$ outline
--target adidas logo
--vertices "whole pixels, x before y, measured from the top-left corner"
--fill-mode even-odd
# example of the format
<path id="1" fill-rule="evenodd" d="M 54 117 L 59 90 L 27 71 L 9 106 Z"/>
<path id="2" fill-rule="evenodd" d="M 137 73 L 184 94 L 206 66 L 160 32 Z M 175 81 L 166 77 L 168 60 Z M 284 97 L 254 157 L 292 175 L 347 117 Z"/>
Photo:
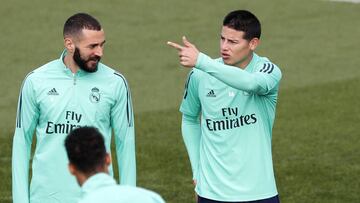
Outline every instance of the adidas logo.
<path id="1" fill-rule="evenodd" d="M 59 95 L 59 93 L 55 90 L 57 89 L 53 88 L 48 92 L 48 95 Z"/>
<path id="2" fill-rule="evenodd" d="M 212 91 L 208 92 L 206 96 L 209 97 L 216 97 L 215 92 L 214 94 L 214 90 L 210 90 Z"/>

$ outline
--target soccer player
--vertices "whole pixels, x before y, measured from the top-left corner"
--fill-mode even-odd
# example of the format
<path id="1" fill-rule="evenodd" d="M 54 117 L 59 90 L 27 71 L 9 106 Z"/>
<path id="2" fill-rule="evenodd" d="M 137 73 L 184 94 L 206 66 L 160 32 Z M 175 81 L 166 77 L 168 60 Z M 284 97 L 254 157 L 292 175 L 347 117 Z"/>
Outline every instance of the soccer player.
<path id="1" fill-rule="evenodd" d="M 98 203 L 102 202 L 109 203 L 164 203 L 164 200 L 157 194 L 148 190 L 131 186 L 123 186 L 117 185 L 114 179 L 109 174 L 108 168 L 111 161 L 110 155 L 106 151 L 103 137 L 97 129 L 93 127 L 81 127 L 72 131 L 65 139 L 65 146 L 69 161 L 69 170 L 76 178 L 83 192 L 83 196 L 79 203 Z"/>
<path id="2" fill-rule="evenodd" d="M 280 69 L 267 58 L 259 56 L 254 52 L 259 43 L 261 31 L 260 23 L 256 16 L 245 10 L 237 10 L 229 13 L 224 19 L 220 37 L 220 46 L 221 58 L 213 60 L 203 53 L 199 53 L 195 46 L 183 36 L 183 46 L 169 41 L 168 44 L 178 50 L 181 64 L 186 67 L 194 67 L 189 74 L 182 103 L 180 109 L 182 113 L 182 134 L 189 156 L 192 168 L 193 176 L 199 203 L 222 202 L 248 202 L 275 203 L 279 202 L 273 170 L 271 146 L 272 131 L 275 115 L 275 110 L 281 73 Z"/>
<path id="3" fill-rule="evenodd" d="M 111 135 L 114 130 L 117 159 L 120 171 L 119 175 L 121 184 L 135 185 L 136 179 L 136 172 L 133 113 L 131 97 L 129 86 L 124 77 L 120 73 L 99 62 L 103 54 L 105 39 L 105 34 L 100 24 L 94 17 L 84 13 L 79 13 L 72 16 L 65 22 L 63 32 L 65 49 L 59 59 L 54 60 L 29 73 L 24 80 L 20 92 L 17 113 L 15 134 L 13 140 L 12 165 L 12 175 L 13 199 L 14 203 L 61 202 L 71 203 L 77 202 L 81 191 L 75 179 L 69 172 L 67 168 L 68 161 L 63 143 L 66 136 L 72 129 L 87 125 L 96 126 L 104 136 L 106 149 L 110 152 Z M 31 148 L 34 131 L 36 135 L 36 146 L 32 164 L 32 176 L 29 188 L 29 165 Z M 110 174 L 114 173 L 110 169 Z"/>

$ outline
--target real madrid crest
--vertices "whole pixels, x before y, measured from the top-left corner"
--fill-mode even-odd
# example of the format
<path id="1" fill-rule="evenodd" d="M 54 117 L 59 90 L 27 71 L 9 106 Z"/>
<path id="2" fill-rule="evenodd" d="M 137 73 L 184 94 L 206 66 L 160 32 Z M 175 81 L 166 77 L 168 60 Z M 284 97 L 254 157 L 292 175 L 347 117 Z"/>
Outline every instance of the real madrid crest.
<path id="1" fill-rule="evenodd" d="M 89 100 L 93 103 L 98 103 L 100 100 L 100 96 L 99 89 L 96 87 L 95 87 L 91 89 L 91 92 L 89 96 Z"/>

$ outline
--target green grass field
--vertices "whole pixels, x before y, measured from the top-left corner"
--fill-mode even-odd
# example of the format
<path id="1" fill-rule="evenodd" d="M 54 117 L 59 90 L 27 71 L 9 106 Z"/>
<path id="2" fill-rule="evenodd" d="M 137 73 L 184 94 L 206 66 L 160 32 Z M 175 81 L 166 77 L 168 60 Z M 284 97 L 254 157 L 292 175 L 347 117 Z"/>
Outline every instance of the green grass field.
<path id="1" fill-rule="evenodd" d="M 204 0 L 190 1 L 161 0 L 151 1 L 142 0 L 104 1 L 34 1 L 4 0 L 0 8 L 0 22 L 1 28 L 0 41 L 1 49 L 0 84 L 3 94 L 0 104 L 0 202 L 11 202 L 11 154 L 12 140 L 15 124 L 16 106 L 20 85 L 25 75 L 37 67 L 59 56 L 63 48 L 62 41 L 62 26 L 67 17 L 78 11 L 88 12 L 96 16 L 101 22 L 106 32 L 107 40 L 103 62 L 115 68 L 124 74 L 130 84 L 133 96 L 136 124 L 137 165 L 138 185 L 156 191 L 162 195 L 166 201 L 184 203 L 193 202 L 193 191 L 190 166 L 180 132 L 180 121 L 181 115 L 178 110 L 187 71 L 178 64 L 177 53 L 166 45 L 166 40 L 179 41 L 184 34 L 202 51 L 213 57 L 218 57 L 219 35 L 222 19 L 227 12 L 237 9 L 247 9 L 253 11 L 259 18 L 262 23 L 262 43 L 257 52 L 261 55 L 267 56 L 282 69 L 283 75 L 273 135 L 273 155 L 277 184 L 281 201 L 287 203 L 351 203 L 360 202 L 360 134 L 359 130 L 360 114 L 360 59 L 359 55 L 360 39 L 360 4 L 338 3 L 319 0 L 298 0 L 208 1 Z"/>

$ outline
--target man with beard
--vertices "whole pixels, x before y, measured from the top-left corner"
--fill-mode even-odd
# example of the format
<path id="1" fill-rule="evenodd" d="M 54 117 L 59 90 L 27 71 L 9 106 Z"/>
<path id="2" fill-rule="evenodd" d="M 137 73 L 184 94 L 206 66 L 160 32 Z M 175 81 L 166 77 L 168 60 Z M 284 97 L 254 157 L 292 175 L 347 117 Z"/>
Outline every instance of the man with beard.
<path id="1" fill-rule="evenodd" d="M 63 32 L 65 49 L 59 59 L 52 61 L 29 73 L 24 80 L 20 92 L 17 113 L 15 134 L 13 139 L 12 172 L 13 202 L 48 202 L 64 202 L 68 203 L 77 202 L 80 196 L 80 188 L 75 179 L 69 172 L 67 168 L 68 161 L 63 143 L 66 136 L 72 129 L 84 126 L 95 126 L 104 136 L 106 151 L 110 153 L 110 147 L 112 132 L 114 132 L 117 158 L 119 169 L 120 184 L 135 185 L 136 175 L 134 127 L 132 103 L 128 84 L 123 76 L 100 62 L 103 52 L 105 40 L 104 30 L 95 18 L 85 13 L 79 13 L 70 17 L 65 23 Z M 36 135 L 36 142 L 32 165 L 32 176 L 29 188 L 29 165 L 31 148 L 34 131 Z M 108 172 L 113 175 L 111 164 Z"/>

